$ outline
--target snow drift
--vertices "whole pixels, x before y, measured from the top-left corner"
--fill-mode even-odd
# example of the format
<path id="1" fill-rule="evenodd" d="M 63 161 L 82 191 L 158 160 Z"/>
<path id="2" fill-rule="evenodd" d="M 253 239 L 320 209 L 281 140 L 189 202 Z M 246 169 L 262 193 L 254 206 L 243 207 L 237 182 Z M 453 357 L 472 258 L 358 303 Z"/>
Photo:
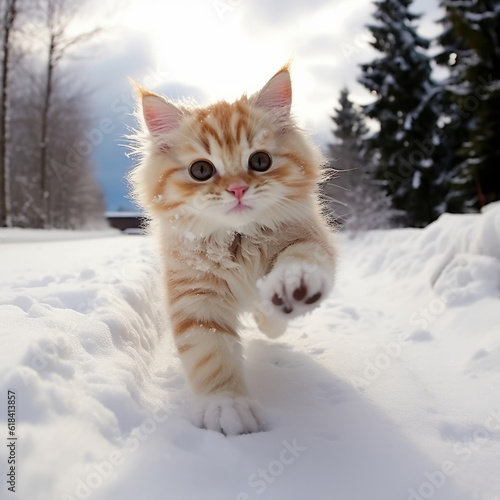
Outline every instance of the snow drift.
<path id="1" fill-rule="evenodd" d="M 351 238 L 340 236 L 342 253 L 335 291 L 315 313 L 296 320 L 285 335 L 273 342 L 260 335 L 249 320 L 245 322 L 246 368 L 251 392 L 265 407 L 270 431 L 231 438 L 195 428 L 189 421 L 188 393 L 163 310 L 163 298 L 152 245 L 146 237 L 108 234 L 57 241 L 46 241 L 11 230 L 0 230 L 2 273 L 0 308 L 2 427 L 7 430 L 7 390 L 16 393 L 16 497 L 24 500 L 123 499 L 276 499 L 397 500 L 401 499 L 500 500 L 500 207 L 498 202 L 478 215 L 445 215 L 426 228 L 368 232 Z M 6 467 L 9 449 L 3 444 L 0 461 Z"/>

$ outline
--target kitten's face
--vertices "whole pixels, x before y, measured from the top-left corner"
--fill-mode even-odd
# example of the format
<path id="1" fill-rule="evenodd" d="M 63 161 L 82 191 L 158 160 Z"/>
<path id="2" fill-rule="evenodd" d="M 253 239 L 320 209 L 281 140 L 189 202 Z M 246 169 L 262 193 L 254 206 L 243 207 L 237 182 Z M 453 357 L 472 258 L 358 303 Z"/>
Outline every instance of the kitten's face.
<path id="1" fill-rule="evenodd" d="M 273 227 L 280 222 L 300 217 L 301 208 L 311 200 L 319 175 L 319 155 L 294 125 L 289 115 L 291 92 L 288 71 L 282 71 L 275 76 L 260 93 L 248 99 L 244 97 L 234 103 L 220 102 L 207 107 L 182 111 L 154 95 L 143 93 L 143 108 L 146 125 L 152 141 L 143 163 L 132 176 L 144 203 L 153 213 L 169 213 L 174 221 L 184 221 L 195 232 L 210 232 L 221 228 L 242 230 L 246 226 L 255 224 Z"/>

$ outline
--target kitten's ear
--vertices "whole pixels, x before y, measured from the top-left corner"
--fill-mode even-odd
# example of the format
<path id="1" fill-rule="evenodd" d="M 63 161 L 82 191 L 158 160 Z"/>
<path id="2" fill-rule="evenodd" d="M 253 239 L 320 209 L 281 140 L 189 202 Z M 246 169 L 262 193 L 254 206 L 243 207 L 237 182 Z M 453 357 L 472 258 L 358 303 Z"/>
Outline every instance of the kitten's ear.
<path id="1" fill-rule="evenodd" d="M 158 138 L 175 129 L 179 124 L 183 115 L 181 111 L 173 105 L 164 100 L 163 98 L 145 89 L 138 84 L 132 81 L 137 93 L 139 101 L 142 106 L 142 111 L 147 128 L 154 138 Z"/>
<path id="2" fill-rule="evenodd" d="M 268 82 L 256 96 L 255 105 L 264 109 L 275 112 L 284 117 L 289 117 L 290 113 L 292 93 L 290 76 L 288 66 L 285 66 L 275 75 Z"/>
<path id="3" fill-rule="evenodd" d="M 173 105 L 169 103 L 159 96 L 150 94 L 144 96 L 142 100 L 142 106 L 144 118 L 147 128 L 154 137 L 159 137 L 175 129 L 179 124 L 182 118 L 182 112 Z"/>

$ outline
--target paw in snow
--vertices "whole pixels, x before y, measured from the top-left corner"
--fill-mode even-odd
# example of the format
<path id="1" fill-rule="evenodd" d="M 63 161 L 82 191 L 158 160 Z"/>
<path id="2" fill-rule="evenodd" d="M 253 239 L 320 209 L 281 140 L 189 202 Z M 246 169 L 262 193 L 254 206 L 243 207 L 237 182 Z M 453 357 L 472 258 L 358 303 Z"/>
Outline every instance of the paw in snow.
<path id="1" fill-rule="evenodd" d="M 233 397 L 226 395 L 214 395 L 199 398 L 196 404 L 193 419 L 195 425 L 201 428 L 217 431 L 225 435 L 236 435 L 264 431 L 264 421 L 260 404 L 254 400 L 246 397 Z"/>
<path id="2" fill-rule="evenodd" d="M 265 310 L 271 311 L 271 315 L 282 317 L 288 319 L 307 313 L 317 307 L 329 292 L 331 288 L 331 279 L 326 272 L 314 264 L 299 260 L 291 261 L 277 266 L 269 274 L 259 281 L 258 285 Z"/>

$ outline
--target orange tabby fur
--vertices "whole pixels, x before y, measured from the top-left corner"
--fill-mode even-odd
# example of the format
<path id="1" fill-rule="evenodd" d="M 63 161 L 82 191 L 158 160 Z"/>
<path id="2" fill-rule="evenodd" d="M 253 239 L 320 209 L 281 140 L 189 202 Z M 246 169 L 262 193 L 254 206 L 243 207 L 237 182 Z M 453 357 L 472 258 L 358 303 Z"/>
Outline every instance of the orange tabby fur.
<path id="1" fill-rule="evenodd" d="M 291 94 L 288 67 L 283 67 L 258 94 L 250 97 L 244 96 L 232 103 L 221 101 L 205 107 L 193 107 L 170 103 L 138 86 L 139 98 L 144 114 L 139 116 L 143 126 L 136 138 L 143 159 L 130 176 L 136 199 L 150 214 L 152 231 L 158 239 L 164 269 L 169 311 L 175 342 L 193 391 L 201 397 L 194 417 L 197 425 L 230 434 L 258 431 L 265 426 L 257 403 L 250 399 L 242 371 L 242 355 L 238 332 L 240 314 L 245 311 L 253 312 L 259 328 L 271 337 L 284 332 L 290 308 L 306 312 L 318 304 L 307 301 L 315 289 L 322 299 L 331 288 L 335 253 L 330 233 L 321 215 L 316 191 L 321 175 L 322 156 L 297 127 L 289 113 Z M 199 182 L 189 175 L 189 167 L 197 160 L 208 160 L 216 167 L 216 174 L 207 181 Z M 248 157 L 255 151 L 268 152 L 272 158 L 272 167 L 263 173 L 248 168 Z M 229 189 L 235 185 L 247 186 L 244 201 L 251 207 L 239 210 L 231 208 L 236 202 Z M 308 295 L 298 293 L 303 283 Z M 281 299 L 289 306 L 276 305 Z"/>

